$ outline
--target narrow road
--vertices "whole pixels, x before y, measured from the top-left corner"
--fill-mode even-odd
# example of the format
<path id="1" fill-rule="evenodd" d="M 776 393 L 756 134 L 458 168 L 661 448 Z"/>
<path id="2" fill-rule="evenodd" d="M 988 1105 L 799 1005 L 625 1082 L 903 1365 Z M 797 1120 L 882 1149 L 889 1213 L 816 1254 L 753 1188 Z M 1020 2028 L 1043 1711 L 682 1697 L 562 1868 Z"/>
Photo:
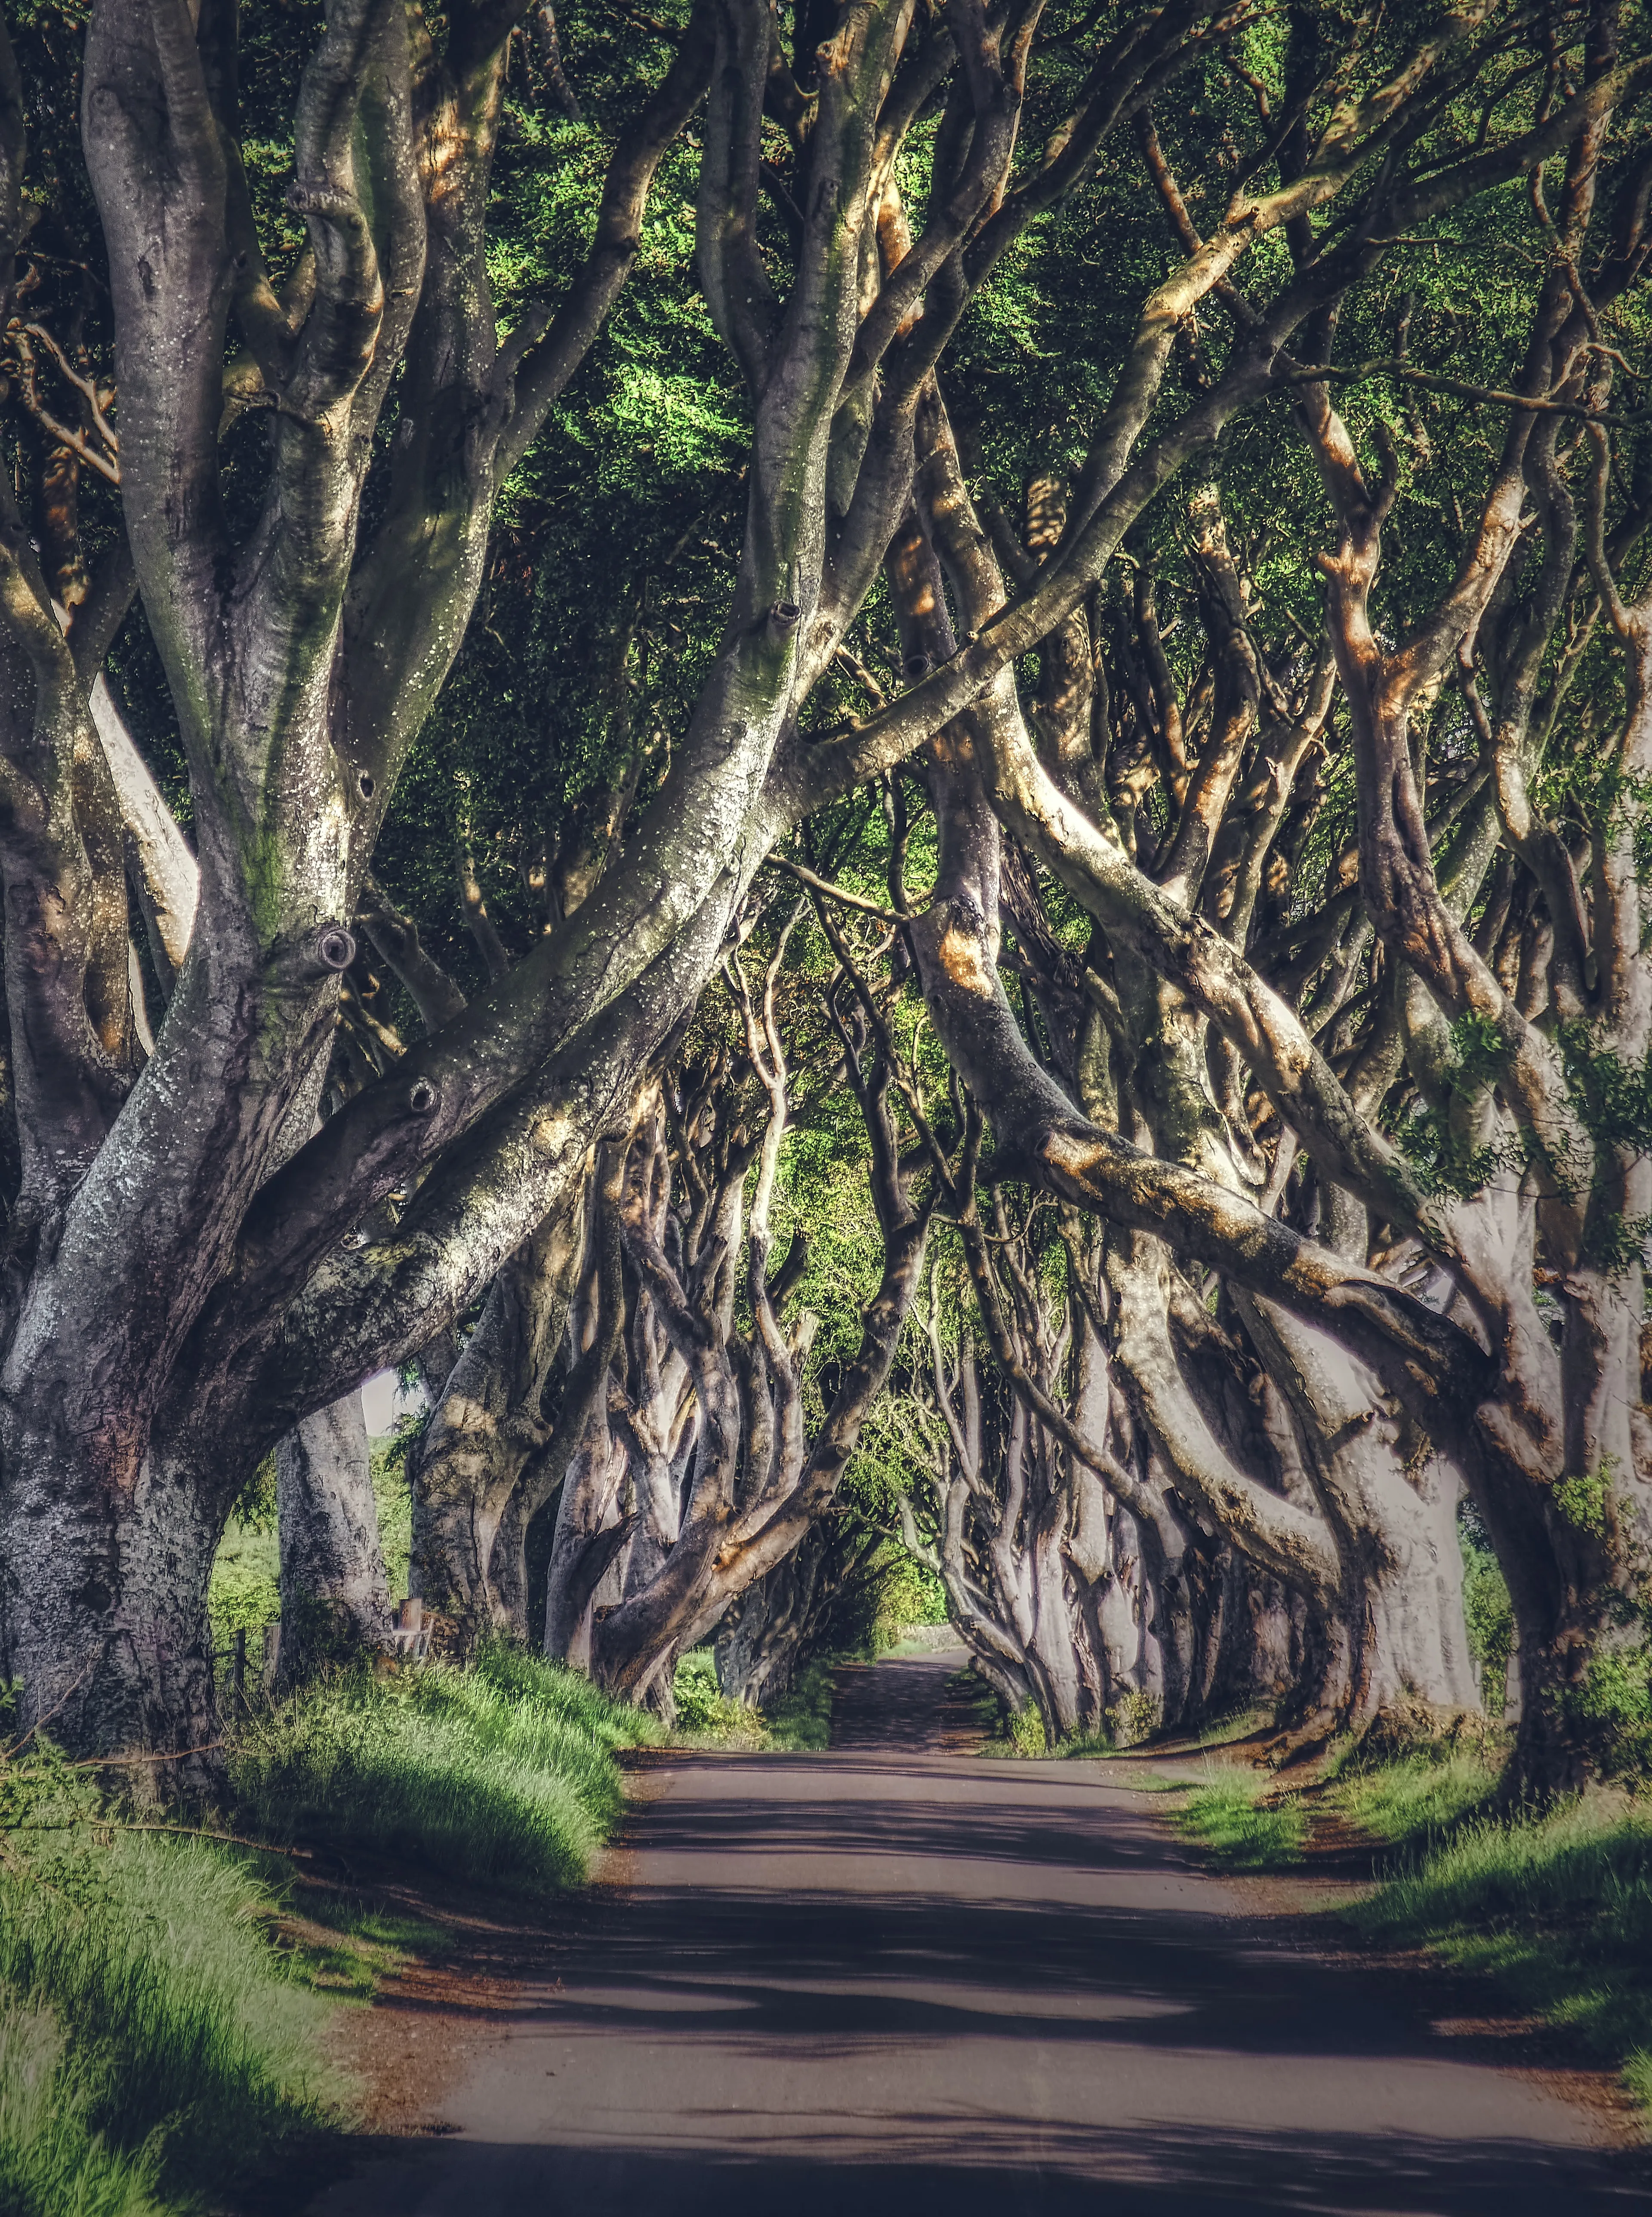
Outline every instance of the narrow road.
<path id="1" fill-rule="evenodd" d="M 1388 1985 L 1296 1950 L 1168 1841 L 1148 1800 L 1086 1764 L 992 1763 L 956 1753 L 944 1683 L 961 1658 L 943 1653 L 846 1674 L 829 1756 L 677 1757 L 649 1774 L 617 1867 L 560 1965 L 440 2104 L 454 2135 L 368 2165 L 312 2205 L 319 2217 L 1185 2217 L 1255 2210 L 1414 2217 L 1560 2217 L 1649 2207 L 1638 2161 L 1612 2153 L 1589 2114 L 1395 2013 Z"/>

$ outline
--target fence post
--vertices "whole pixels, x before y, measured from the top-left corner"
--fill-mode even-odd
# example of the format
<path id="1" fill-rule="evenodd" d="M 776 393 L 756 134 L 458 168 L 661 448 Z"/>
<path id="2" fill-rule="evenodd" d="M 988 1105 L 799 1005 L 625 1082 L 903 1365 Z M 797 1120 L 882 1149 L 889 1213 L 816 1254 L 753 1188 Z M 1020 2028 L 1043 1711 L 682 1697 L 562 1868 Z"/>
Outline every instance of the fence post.
<path id="1" fill-rule="evenodd" d="M 233 1637 L 232 1657 L 232 1683 L 235 1714 L 238 1716 L 245 1714 L 246 1632 L 244 1627 L 236 1628 Z"/>

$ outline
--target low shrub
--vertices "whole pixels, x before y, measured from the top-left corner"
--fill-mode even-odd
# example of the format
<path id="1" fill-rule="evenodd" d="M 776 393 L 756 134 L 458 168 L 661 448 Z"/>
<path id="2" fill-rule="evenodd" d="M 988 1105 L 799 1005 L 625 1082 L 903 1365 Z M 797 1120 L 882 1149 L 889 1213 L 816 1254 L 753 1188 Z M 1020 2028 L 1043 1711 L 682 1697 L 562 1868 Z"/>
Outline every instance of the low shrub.
<path id="1" fill-rule="evenodd" d="M 766 1743 L 764 1720 L 757 1711 L 722 1693 L 717 1677 L 715 1651 L 704 1646 L 684 1653 L 677 1663 L 673 1681 L 677 1732 L 682 1738 L 728 1745 L 759 1746 Z"/>
<path id="2" fill-rule="evenodd" d="M 1049 1753 L 1049 1745 L 1043 1721 L 1036 1706 L 1030 1702 L 1007 1715 L 1005 1725 L 1005 1736 L 1016 1754 L 1024 1758 L 1039 1759 Z"/>
<path id="3" fill-rule="evenodd" d="M 817 1656 L 797 1670 L 791 1687 L 770 1707 L 759 1711 L 723 1695 L 717 1678 L 714 1649 L 707 1646 L 690 1651 L 678 1660 L 673 1682 L 677 1736 L 688 1741 L 736 1749 L 818 1751 L 830 1747 L 834 1672 L 842 1658 L 835 1654 Z"/>
<path id="4" fill-rule="evenodd" d="M 1162 1704 L 1160 1697 L 1146 1689 L 1129 1689 L 1105 1710 L 1105 1719 L 1115 1746 L 1127 1748 L 1148 1741 L 1158 1731 L 1162 1720 Z"/>

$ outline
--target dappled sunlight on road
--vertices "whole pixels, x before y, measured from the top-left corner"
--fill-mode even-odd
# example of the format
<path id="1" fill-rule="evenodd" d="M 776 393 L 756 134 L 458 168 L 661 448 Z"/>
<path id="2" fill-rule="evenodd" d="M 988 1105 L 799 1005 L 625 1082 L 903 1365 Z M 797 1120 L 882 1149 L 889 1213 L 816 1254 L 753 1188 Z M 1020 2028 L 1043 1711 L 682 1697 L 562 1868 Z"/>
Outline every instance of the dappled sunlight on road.
<path id="1" fill-rule="evenodd" d="M 1399 2015 L 1378 1985 L 1306 1952 L 1188 1860 L 1134 1793 L 1092 1763 L 997 1763 L 940 1752 L 948 1658 L 906 1658 L 857 1677 L 848 1747 L 822 1757 L 671 1757 L 655 1765 L 623 1844 L 623 1884 L 598 1887 L 559 1979 L 491 2047 L 442 2108 L 460 2131 L 424 2155 L 369 2169 L 323 2197 L 315 2217 L 472 2217 L 472 2212 L 565 2209 L 591 2217 L 773 2211 L 779 2217 L 1106 2210 L 1113 2217 L 1185 2217 L 1210 2209 L 1477 2217 L 1614 2210 L 1643 2203 L 1644 2191 L 1587 2115 L 1532 2081 L 1474 2060 Z M 899 1744 L 880 1752 L 873 1728 L 886 1698 Z"/>

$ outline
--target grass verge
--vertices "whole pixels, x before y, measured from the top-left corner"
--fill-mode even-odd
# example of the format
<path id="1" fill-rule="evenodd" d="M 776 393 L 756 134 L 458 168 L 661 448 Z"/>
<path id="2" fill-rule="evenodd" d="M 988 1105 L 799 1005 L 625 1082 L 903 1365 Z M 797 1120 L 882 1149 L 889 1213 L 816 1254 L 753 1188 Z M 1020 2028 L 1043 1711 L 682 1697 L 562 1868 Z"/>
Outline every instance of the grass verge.
<path id="1" fill-rule="evenodd" d="M 1420 1942 L 1457 1967 L 1490 1974 L 1516 2002 L 1577 2038 L 1592 2053 L 1618 2064 L 1637 2101 L 1652 2109 L 1652 1822 L 1605 1797 L 1575 1802 L 1544 1817 L 1468 1819 L 1428 1849 L 1389 1872 L 1374 1896 L 1346 1912 L 1358 1929 L 1374 1937 Z"/>
<path id="2" fill-rule="evenodd" d="M 121 2217 L 184 2207 L 260 2174 L 279 2143 L 325 2123 L 317 2041 L 325 2009 L 270 1945 L 277 1898 L 244 1857 L 206 1841 L 157 1836 L 151 1819 L 117 1820 L 84 1776 L 42 1748 L 0 1766 L 5 1850 L 0 1859 L 0 2208 L 15 2217 Z"/>
<path id="3" fill-rule="evenodd" d="M 332 1677 L 248 1724 L 232 1756 L 231 1775 L 244 1825 L 274 1840 L 317 1843 L 405 1857 L 466 1881 L 531 1896 L 580 1884 L 623 1804 L 615 1750 L 659 1737 L 659 1726 L 641 1713 L 609 1699 L 583 1677 L 500 1642 L 484 1646 L 468 1670 L 437 1665 L 380 1677 L 364 1667 Z"/>
<path id="4" fill-rule="evenodd" d="M 1365 1762 L 1356 1754 L 1298 1795 L 1271 1802 L 1268 1783 L 1236 1772 L 1194 1788 L 1173 1819 L 1179 1830 L 1228 1868 L 1278 1870 L 1300 1863 L 1316 1831 L 1330 1831 L 1346 1851 L 1349 1831 L 1370 1847 L 1376 1891 L 1334 1912 L 1372 1941 L 1422 1947 L 1456 1967 L 1488 1975 L 1513 2003 L 1573 2036 L 1587 2052 L 1618 2066 L 1635 2099 L 1652 2109 L 1652 1818 L 1618 1794 L 1593 1794 L 1542 1814 L 1494 1814 L 1499 1769 L 1495 1751 L 1446 1742 Z"/>
<path id="5" fill-rule="evenodd" d="M 229 1759 L 238 1844 L 206 1831 L 180 1837 L 157 1812 L 124 1808 L 44 1744 L 0 1755 L 0 2217 L 198 2217 L 285 2165 L 295 2146 L 337 2125 L 350 2091 L 322 2043 L 332 2003 L 367 1999 L 406 1954 L 446 1938 L 437 1929 L 337 1888 L 291 1882 L 277 1849 L 302 1842 L 371 1848 L 506 1892 L 535 1893 L 577 1883 L 622 1806 L 616 1749 L 657 1735 L 658 1727 L 573 1676 L 500 1645 L 467 1671 L 437 1665 L 378 1677 L 367 1669 L 328 1678 L 247 1726 Z"/>

